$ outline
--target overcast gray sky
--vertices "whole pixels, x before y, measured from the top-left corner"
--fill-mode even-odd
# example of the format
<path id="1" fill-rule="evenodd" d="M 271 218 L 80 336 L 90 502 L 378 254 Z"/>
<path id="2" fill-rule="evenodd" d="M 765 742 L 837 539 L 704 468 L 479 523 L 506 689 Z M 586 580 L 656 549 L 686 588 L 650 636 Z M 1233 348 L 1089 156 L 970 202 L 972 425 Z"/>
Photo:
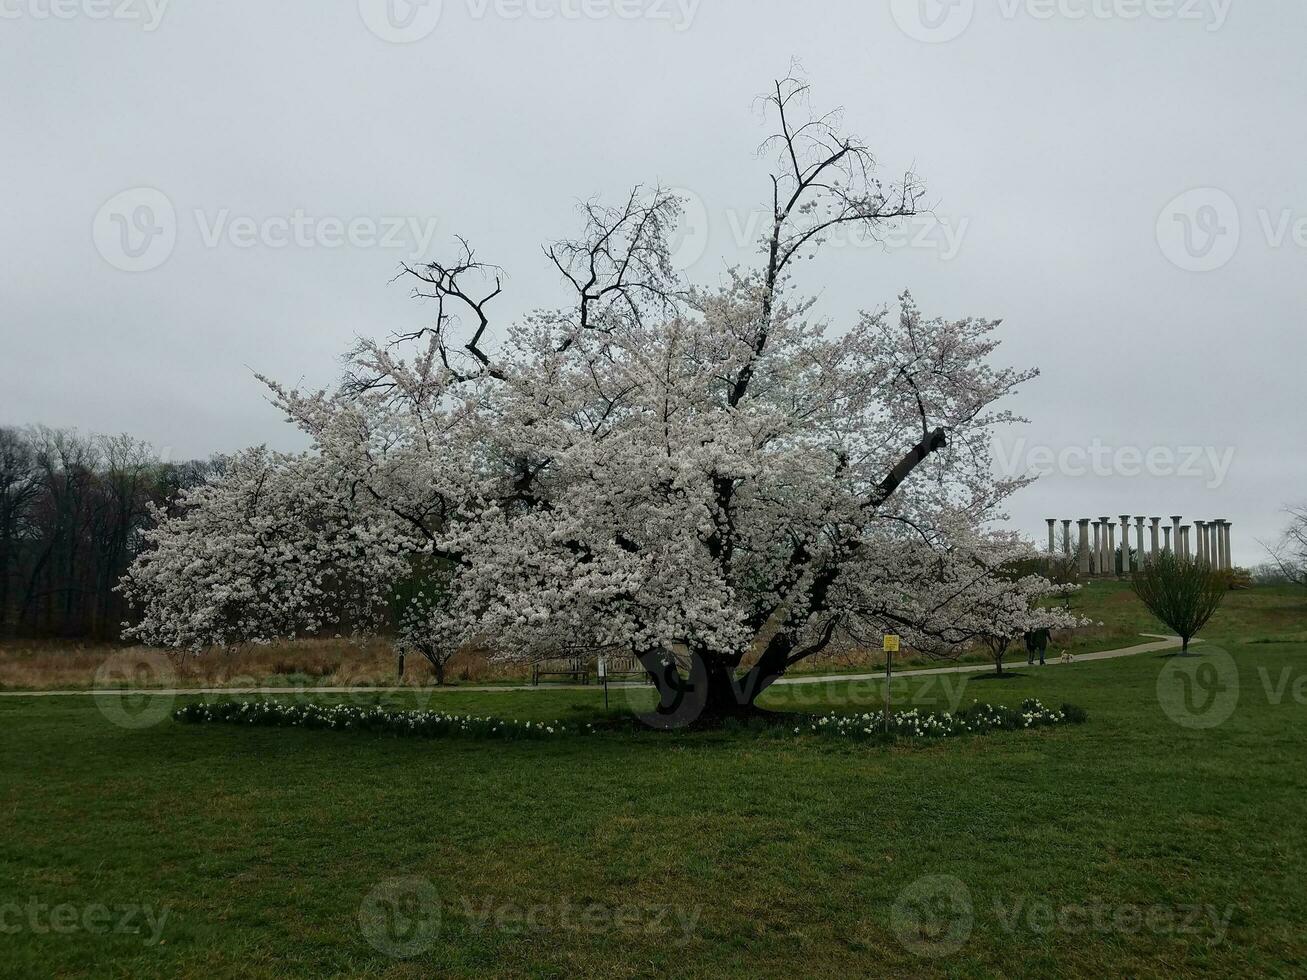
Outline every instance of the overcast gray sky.
<path id="1" fill-rule="evenodd" d="M 181 458 L 263 443 L 294 449 L 303 444 L 265 401 L 252 371 L 317 386 L 334 381 L 351 337 L 414 327 L 430 314 L 389 281 L 401 259 L 448 253 L 457 233 L 510 274 L 502 319 L 563 297 L 538 246 L 577 229 L 576 201 L 649 181 L 686 189 L 692 203 L 679 257 L 703 281 L 752 254 L 744 239 L 766 198 L 766 166 L 753 153 L 765 130 L 753 100 L 797 57 L 813 85 L 817 106 L 845 106 L 847 126 L 876 150 L 888 178 L 911 165 L 926 179 L 935 214 L 883 249 L 846 241 L 804 270 L 834 326 L 911 288 L 926 313 L 1002 317 L 1006 359 L 1044 371 L 1015 406 L 1033 420 L 999 449 L 1011 466 L 1050 465 L 1057 471 L 1014 501 L 1014 522 L 1040 540 L 1045 517 L 1152 514 L 1233 520 L 1236 560 L 1260 561 L 1256 538 L 1277 534 L 1283 504 L 1306 499 L 1307 191 L 1304 187 L 1307 6 L 1295 0 L 644 0 L 239 0 L 0 0 L 0 424 L 39 423 L 137 435 Z"/>

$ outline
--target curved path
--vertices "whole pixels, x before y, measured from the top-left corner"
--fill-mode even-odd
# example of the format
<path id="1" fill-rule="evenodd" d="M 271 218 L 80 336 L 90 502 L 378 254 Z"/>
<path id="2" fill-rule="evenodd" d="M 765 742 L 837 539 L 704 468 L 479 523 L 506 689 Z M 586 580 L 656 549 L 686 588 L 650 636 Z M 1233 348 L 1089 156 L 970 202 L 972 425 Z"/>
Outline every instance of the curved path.
<path id="1" fill-rule="evenodd" d="M 434 688 L 404 687 L 317 687 L 173 688 L 119 689 L 115 688 L 41 691 L 0 691 L 0 697 L 23 698 L 145 694 L 166 696 L 211 695 L 346 694 L 420 693 L 433 694 L 569 691 L 602 691 L 601 685 L 554 684 L 537 686 L 523 685 L 489 685 Z M 1078 655 L 1073 663 L 1114 659 L 1162 651 L 1176 647 L 1181 638 L 1140 633 L 1153 641 L 1125 648 Z M 848 682 L 881 681 L 885 676 L 883 672 L 785 677 L 775 682 L 775 686 L 790 686 Z M 980 673 L 992 670 L 992 664 L 985 663 L 901 671 L 894 674 L 894 678 L 949 674 Z M 638 683 L 609 684 L 610 689 L 643 686 Z M 1059 660 L 1049 660 L 1045 666 L 1064 666 Z"/>

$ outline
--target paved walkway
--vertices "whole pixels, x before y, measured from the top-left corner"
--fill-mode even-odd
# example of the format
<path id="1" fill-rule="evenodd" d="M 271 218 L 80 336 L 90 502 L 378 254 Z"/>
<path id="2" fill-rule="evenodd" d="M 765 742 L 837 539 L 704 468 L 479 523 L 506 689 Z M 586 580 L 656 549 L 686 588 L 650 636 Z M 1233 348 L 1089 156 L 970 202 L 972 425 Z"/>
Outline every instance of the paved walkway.
<path id="1" fill-rule="evenodd" d="M 0 691 L 0 697 L 68 697 L 101 695 L 150 694 L 166 696 L 205 695 L 352 694 L 411 693 L 529 693 L 534 692 L 603 690 L 600 685 L 553 684 L 540 686 L 520 685 L 446 687 L 442 688 L 392 687 L 276 687 L 147 689 L 131 690 L 126 689 L 33 691 Z M 1150 642 L 1120 649 L 1076 655 L 1075 663 L 1107 660 L 1158 652 L 1177 647 L 1181 638 L 1149 634 L 1139 634 L 1154 639 Z M 883 671 L 874 673 L 785 677 L 775 682 L 777 686 L 813 685 L 831 683 L 881 681 L 885 676 Z M 894 673 L 895 678 L 949 674 L 980 673 L 994 670 L 992 664 L 984 663 L 901 671 Z M 644 685 L 625 683 L 609 685 L 610 690 Z M 1017 650 L 1012 661 L 1014 666 L 1022 666 Z M 1059 660 L 1050 659 L 1046 666 L 1063 666 Z"/>

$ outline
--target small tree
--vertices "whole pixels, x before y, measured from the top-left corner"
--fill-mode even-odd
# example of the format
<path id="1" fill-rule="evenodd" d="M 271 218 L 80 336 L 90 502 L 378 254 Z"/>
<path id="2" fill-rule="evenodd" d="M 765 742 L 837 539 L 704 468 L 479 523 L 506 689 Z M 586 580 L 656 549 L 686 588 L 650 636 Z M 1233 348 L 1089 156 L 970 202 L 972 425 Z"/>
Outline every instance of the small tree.
<path id="1" fill-rule="evenodd" d="M 1003 664 L 1004 658 L 1013 641 L 1011 636 L 992 634 L 984 636 L 983 643 L 988 649 L 995 663 L 998 676 L 1003 677 Z"/>
<path id="2" fill-rule="evenodd" d="M 1182 641 L 1182 655 L 1187 654 L 1190 641 L 1207 623 L 1220 605 L 1228 590 L 1228 574 L 1207 564 L 1164 553 L 1145 564 L 1144 568 L 1133 575 L 1132 582 L 1135 593 L 1157 618 L 1179 635 Z"/>

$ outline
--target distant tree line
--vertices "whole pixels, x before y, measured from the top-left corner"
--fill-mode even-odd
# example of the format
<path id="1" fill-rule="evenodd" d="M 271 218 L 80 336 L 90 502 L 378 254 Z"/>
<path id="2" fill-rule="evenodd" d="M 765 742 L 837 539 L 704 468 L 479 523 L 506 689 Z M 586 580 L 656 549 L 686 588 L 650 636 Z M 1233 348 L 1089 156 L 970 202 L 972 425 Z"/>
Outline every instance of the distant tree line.
<path id="1" fill-rule="evenodd" d="M 0 636 L 45 636 L 115 640 L 130 610 L 115 586 L 143 544 L 142 532 L 154 523 L 152 504 L 169 513 L 179 491 L 203 482 L 223 469 L 223 458 L 175 463 L 163 460 L 149 445 L 129 436 L 84 435 L 70 429 L 0 427 Z"/>

